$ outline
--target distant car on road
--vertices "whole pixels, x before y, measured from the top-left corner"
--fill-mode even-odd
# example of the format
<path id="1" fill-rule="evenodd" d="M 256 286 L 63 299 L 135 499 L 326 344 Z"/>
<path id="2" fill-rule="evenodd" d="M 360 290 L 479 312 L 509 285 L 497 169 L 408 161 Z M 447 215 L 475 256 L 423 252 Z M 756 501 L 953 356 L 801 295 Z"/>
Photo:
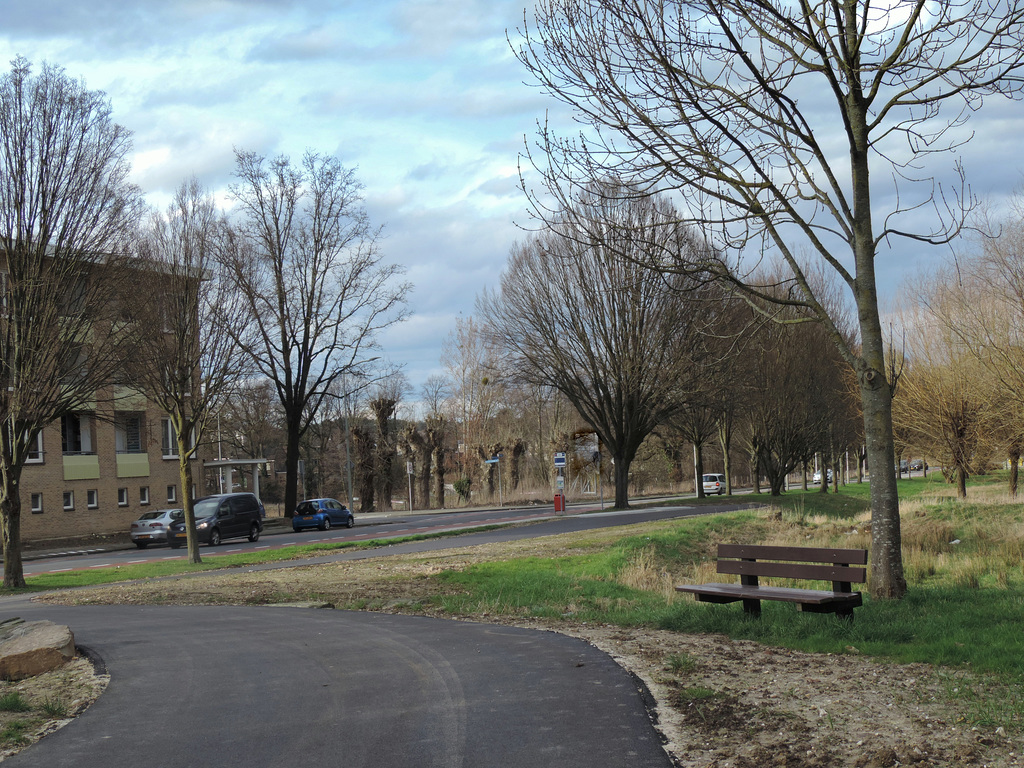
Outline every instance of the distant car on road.
<path id="1" fill-rule="evenodd" d="M 822 479 L 822 474 L 820 470 L 814 473 L 812 479 L 812 483 L 816 484 L 820 484 Z M 826 474 L 827 482 L 831 483 L 833 479 L 833 473 L 831 469 L 827 469 Z"/>
<path id="2" fill-rule="evenodd" d="M 926 465 L 922 459 L 915 459 L 910 462 L 909 467 L 910 471 L 922 471 Z"/>
<path id="3" fill-rule="evenodd" d="M 139 519 L 130 524 L 130 536 L 132 541 L 138 548 L 143 549 L 152 543 L 167 543 L 168 530 L 172 522 L 183 518 L 183 509 L 163 509 L 147 512 L 141 515 Z"/>
<path id="4" fill-rule="evenodd" d="M 714 494 L 723 495 L 726 491 L 726 479 L 724 474 L 704 474 L 702 477 L 703 490 L 705 494 Z"/>
<path id="5" fill-rule="evenodd" d="M 251 542 L 257 541 L 262 531 L 263 506 L 253 493 L 231 493 L 205 497 L 194 501 L 194 508 L 198 540 L 217 547 L 223 539 L 247 536 Z M 168 536 L 168 542 L 172 548 L 178 548 L 187 542 L 187 534 L 184 518 L 171 524 Z"/>
<path id="6" fill-rule="evenodd" d="M 354 526 L 354 515 L 347 507 L 334 499 L 327 498 L 303 500 L 296 507 L 292 521 L 293 530 L 297 532 L 306 528 L 316 528 L 322 531 L 328 530 L 334 526 L 344 526 L 350 528 Z"/>

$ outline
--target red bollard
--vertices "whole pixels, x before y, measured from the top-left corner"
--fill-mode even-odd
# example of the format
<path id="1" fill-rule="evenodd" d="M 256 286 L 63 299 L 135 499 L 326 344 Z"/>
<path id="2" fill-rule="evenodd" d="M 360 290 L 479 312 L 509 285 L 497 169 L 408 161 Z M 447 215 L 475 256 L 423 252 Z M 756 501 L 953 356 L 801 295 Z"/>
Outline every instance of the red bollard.
<path id="1" fill-rule="evenodd" d="M 556 494 L 554 497 L 554 507 L 556 513 L 561 513 L 565 512 L 565 498 L 563 494 Z"/>

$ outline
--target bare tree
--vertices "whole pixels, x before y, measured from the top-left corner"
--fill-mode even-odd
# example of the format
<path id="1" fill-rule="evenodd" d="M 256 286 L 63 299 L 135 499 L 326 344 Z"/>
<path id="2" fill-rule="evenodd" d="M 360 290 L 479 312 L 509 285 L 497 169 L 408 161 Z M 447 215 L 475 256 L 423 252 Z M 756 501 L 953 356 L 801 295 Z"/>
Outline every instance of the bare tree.
<path id="1" fill-rule="evenodd" d="M 629 468 L 644 438 L 683 404 L 686 385 L 700 368 L 699 352 L 708 304 L 701 303 L 695 281 L 681 274 L 663 276 L 652 269 L 668 251 L 681 261 L 703 244 L 683 227 L 664 226 L 678 215 L 657 199 L 620 202 L 611 192 L 619 185 L 596 184 L 575 208 L 549 229 L 514 248 L 501 281 L 500 293 L 484 295 L 477 305 L 493 337 L 508 350 L 520 379 L 557 388 L 574 406 L 583 420 L 598 433 L 614 461 L 616 507 L 628 507 Z"/>
<path id="2" fill-rule="evenodd" d="M 877 598 L 898 598 L 905 594 L 896 481 L 886 468 L 893 465 L 891 399 L 877 298 L 876 257 L 882 247 L 900 240 L 942 244 L 957 234 L 972 200 L 963 189 L 943 190 L 921 171 L 935 153 L 954 150 L 966 139 L 958 129 L 989 93 L 1019 95 L 1024 61 L 1024 4 L 1018 0 L 917 0 L 881 4 L 860 0 L 796 3 L 781 0 L 539 0 L 533 25 L 525 26 L 518 56 L 545 90 L 573 108 L 588 130 L 561 140 L 542 129 L 543 171 L 559 211 L 574 187 L 611 172 L 651 189 L 675 189 L 684 199 L 685 218 L 700 225 L 722 253 L 762 253 L 771 248 L 786 261 L 798 290 L 783 299 L 805 308 L 822 323 L 858 377 L 872 481 L 872 594 Z M 842 278 L 856 304 L 860 342 L 852 347 L 817 297 L 794 250 L 803 246 Z M 736 263 L 720 276 L 743 287 L 746 268 Z M 894 195 L 883 224 L 874 222 L 882 193 Z M 919 228 L 923 208 L 933 207 L 935 224 Z M 538 212 L 547 215 L 542 198 L 536 198 Z"/>
<path id="3" fill-rule="evenodd" d="M 21 517 L 20 480 L 24 463 L 37 444 L 37 435 L 48 423 L 77 411 L 91 410 L 131 357 L 132 326 L 119 321 L 134 273 L 127 270 L 125 260 L 144 209 L 137 189 L 129 181 L 130 133 L 112 121 L 110 104 L 102 93 L 90 91 L 59 68 L 44 64 L 38 75 L 32 75 L 29 61 L 19 57 L 0 81 L 0 371 L 0 519 L 3 540 L 4 588 L 25 586 L 21 550 Z"/>
<path id="4" fill-rule="evenodd" d="M 257 380 L 242 381 L 231 393 L 224 407 L 226 419 L 221 427 L 223 431 L 221 438 L 226 442 L 231 453 L 251 458 L 265 458 L 272 446 L 280 442 L 280 422 L 275 390 L 269 380 L 261 378 Z"/>
<path id="5" fill-rule="evenodd" d="M 407 388 L 407 382 L 403 374 L 393 374 L 386 377 L 375 387 L 376 391 L 367 403 L 376 429 L 374 461 L 375 495 L 376 499 L 375 510 L 380 511 L 391 511 L 394 481 L 394 459 L 396 455 L 398 435 L 395 434 L 395 415 L 399 404 Z"/>
<path id="6" fill-rule="evenodd" d="M 297 167 L 286 156 L 269 161 L 256 153 L 236 151 L 236 183 L 231 189 L 238 208 L 242 233 L 250 253 L 234 263 L 235 281 L 259 330 L 255 341 L 243 343 L 261 373 L 273 381 L 282 409 L 287 438 L 286 452 L 285 511 L 290 516 L 297 501 L 297 475 L 300 439 L 337 379 L 359 370 L 372 360 L 377 332 L 405 318 L 404 302 L 409 286 L 395 281 L 401 270 L 384 262 L 377 246 L 379 230 L 372 227 L 361 203 L 361 187 L 352 170 L 344 168 L 337 159 L 307 152 Z"/>
<path id="7" fill-rule="evenodd" d="M 181 184 L 165 214 L 154 214 L 141 241 L 141 290 L 131 306 L 140 332 L 140 362 L 132 368 L 132 378 L 167 415 L 178 460 L 182 502 L 185 515 L 189 561 L 201 563 L 193 505 L 193 461 L 213 422 L 234 388 L 249 371 L 250 360 L 237 340 L 243 338 L 249 324 L 245 304 L 222 265 L 238 243 L 217 209 L 213 199 L 194 178 Z M 254 528 L 249 537 L 258 537 L 259 530 Z"/>

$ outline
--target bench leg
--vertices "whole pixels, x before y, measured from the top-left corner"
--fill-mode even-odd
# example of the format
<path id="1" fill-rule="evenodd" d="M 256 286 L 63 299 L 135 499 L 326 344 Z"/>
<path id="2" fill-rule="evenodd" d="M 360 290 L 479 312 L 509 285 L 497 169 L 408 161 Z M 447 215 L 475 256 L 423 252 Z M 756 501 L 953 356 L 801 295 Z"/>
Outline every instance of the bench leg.
<path id="1" fill-rule="evenodd" d="M 744 599 L 742 600 L 744 612 L 749 615 L 756 618 L 761 616 L 761 601 L 756 599 Z"/>

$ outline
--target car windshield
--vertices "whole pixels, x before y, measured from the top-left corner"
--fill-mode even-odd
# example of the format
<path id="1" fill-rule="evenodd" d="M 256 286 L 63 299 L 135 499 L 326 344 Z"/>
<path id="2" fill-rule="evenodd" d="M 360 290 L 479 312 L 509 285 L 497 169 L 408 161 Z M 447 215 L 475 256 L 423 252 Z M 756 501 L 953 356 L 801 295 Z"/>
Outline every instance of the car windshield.
<path id="1" fill-rule="evenodd" d="M 194 512 L 197 519 L 214 516 L 216 514 L 221 503 L 221 498 L 214 497 L 197 501 L 194 506 Z"/>
<path id="2" fill-rule="evenodd" d="M 715 475 L 703 475 L 703 482 L 715 482 L 719 480 L 719 476 Z"/>
<path id="3" fill-rule="evenodd" d="M 138 518 L 140 521 L 145 520 L 152 520 L 157 519 L 161 517 L 165 514 L 165 511 L 161 510 L 157 511 L 148 512 L 142 515 Z"/>

